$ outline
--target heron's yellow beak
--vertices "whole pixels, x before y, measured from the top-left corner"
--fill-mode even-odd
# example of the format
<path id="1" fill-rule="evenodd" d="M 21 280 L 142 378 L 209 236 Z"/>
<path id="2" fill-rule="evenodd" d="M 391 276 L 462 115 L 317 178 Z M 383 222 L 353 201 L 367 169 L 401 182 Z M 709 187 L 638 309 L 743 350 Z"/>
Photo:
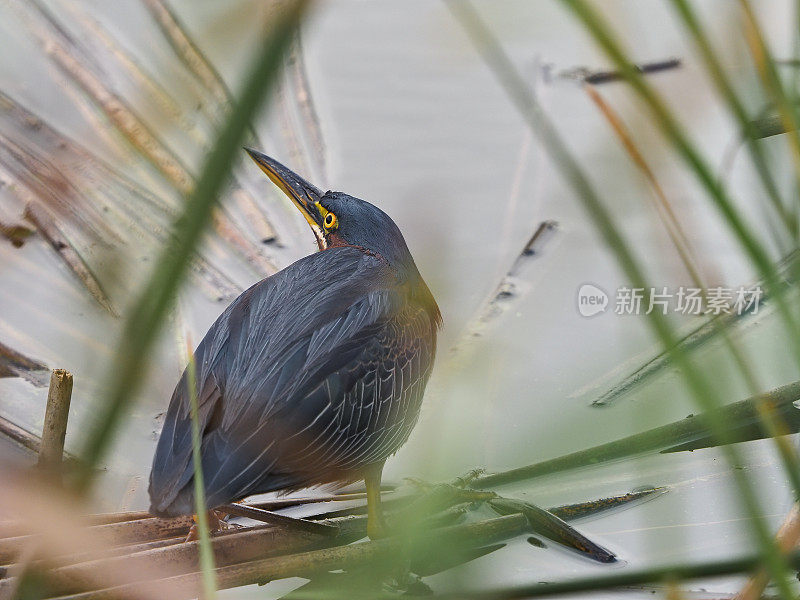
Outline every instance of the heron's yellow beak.
<path id="1" fill-rule="evenodd" d="M 277 161 L 256 150 L 245 148 L 249 155 L 276 185 L 287 195 L 303 215 L 314 233 L 320 250 L 326 249 L 327 245 L 322 226 L 322 216 L 319 209 L 319 201 L 324 194 L 321 190 L 298 175 Z"/>

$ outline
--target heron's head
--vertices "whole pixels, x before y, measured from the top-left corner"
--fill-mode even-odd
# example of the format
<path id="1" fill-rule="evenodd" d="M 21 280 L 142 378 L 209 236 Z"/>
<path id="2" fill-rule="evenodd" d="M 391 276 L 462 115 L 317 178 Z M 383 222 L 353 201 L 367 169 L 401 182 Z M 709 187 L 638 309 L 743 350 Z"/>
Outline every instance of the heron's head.
<path id="1" fill-rule="evenodd" d="M 288 196 L 303 215 L 314 233 L 320 250 L 338 246 L 353 246 L 361 248 L 381 256 L 398 269 L 412 269 L 416 272 L 413 260 L 402 234 L 391 218 L 379 208 L 367 202 L 340 192 L 329 191 L 324 192 L 272 158 L 252 149 L 246 149 L 252 158 L 277 186 Z"/>

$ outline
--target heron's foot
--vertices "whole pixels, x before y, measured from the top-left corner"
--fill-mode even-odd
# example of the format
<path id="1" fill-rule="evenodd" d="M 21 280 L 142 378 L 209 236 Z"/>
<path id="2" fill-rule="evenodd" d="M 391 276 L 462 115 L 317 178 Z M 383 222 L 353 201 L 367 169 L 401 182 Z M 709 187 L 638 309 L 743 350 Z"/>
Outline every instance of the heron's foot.
<path id="1" fill-rule="evenodd" d="M 238 528 L 236 524 L 231 524 L 224 520 L 225 514 L 219 511 L 213 510 L 208 510 L 208 523 L 210 535 L 233 528 Z M 199 535 L 198 518 L 196 514 L 192 516 L 194 523 L 191 527 L 185 540 L 185 542 L 195 541 L 199 539 Z"/>
<path id="2" fill-rule="evenodd" d="M 475 489 L 469 489 L 467 486 L 475 479 L 480 476 L 483 470 L 476 469 L 448 483 L 432 483 L 416 478 L 403 478 L 407 483 L 415 489 L 417 495 L 424 498 L 436 497 L 441 496 L 454 499 L 453 501 L 476 503 L 483 502 L 495 498 L 496 494 L 490 491 Z"/>
<path id="3" fill-rule="evenodd" d="M 424 480 L 419 478 L 411 477 L 406 477 L 402 480 L 415 489 L 417 493 L 422 493 L 422 494 L 431 492 L 432 490 L 440 484 L 435 484 Z"/>
<path id="4" fill-rule="evenodd" d="M 427 584 L 423 582 L 422 578 L 410 571 L 410 569 L 405 569 L 383 583 L 384 591 L 391 593 L 414 596 L 428 596 L 434 593 Z"/>
<path id="5" fill-rule="evenodd" d="M 451 483 L 452 486 L 459 488 L 465 488 L 485 473 L 487 469 L 481 468 L 477 468 L 469 471 L 463 475 L 454 479 Z"/>
<path id="6" fill-rule="evenodd" d="M 486 472 L 484 468 L 477 468 L 471 470 L 464 474 L 447 483 L 432 483 L 419 478 L 407 477 L 403 480 L 416 489 L 419 493 L 429 493 L 437 489 L 447 488 L 460 490 L 464 490 L 467 496 L 474 496 L 486 499 L 490 497 L 487 492 L 467 489 L 470 484 Z"/>

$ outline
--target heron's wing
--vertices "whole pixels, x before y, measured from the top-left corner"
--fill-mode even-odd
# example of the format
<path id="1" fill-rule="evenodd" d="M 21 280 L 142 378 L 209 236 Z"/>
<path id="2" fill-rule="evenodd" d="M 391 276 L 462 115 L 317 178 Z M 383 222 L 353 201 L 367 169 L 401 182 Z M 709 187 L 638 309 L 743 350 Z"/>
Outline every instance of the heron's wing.
<path id="1" fill-rule="evenodd" d="M 187 367 L 174 390 L 167 410 L 154 457 L 150 476 L 149 491 L 151 502 L 151 511 L 155 514 L 170 514 L 167 509 L 192 475 L 188 468 L 191 462 L 192 444 L 191 408 Z M 231 314 L 245 301 L 253 289 L 266 283 L 268 278 L 256 284 L 235 299 L 210 328 L 194 353 L 198 409 L 198 419 L 201 432 L 213 426 L 220 415 L 221 402 L 224 390 L 224 383 L 219 366 L 230 339 Z"/>
<path id="2" fill-rule="evenodd" d="M 337 248 L 309 256 L 253 286 L 234 301 L 211 327 L 196 352 L 200 427 L 203 432 L 203 463 L 209 490 L 211 480 L 225 481 L 225 474 L 218 471 L 231 453 L 252 458 L 255 451 L 252 444 L 269 443 L 262 440 L 242 439 L 242 432 L 255 430 L 288 400 L 306 374 L 304 366 L 327 346 L 349 337 L 358 338 L 358 333 L 385 319 L 400 307 L 399 296 L 391 291 L 394 275 L 382 261 L 353 248 Z M 151 507 L 157 512 L 189 512 L 191 507 L 170 507 L 192 478 L 190 406 L 185 373 L 173 395 L 154 459 L 150 483 Z M 326 329 L 334 321 L 337 325 Z"/>
<path id="3" fill-rule="evenodd" d="M 238 392 L 248 401 L 236 402 L 237 411 L 228 412 L 227 403 L 221 427 L 209 435 L 204 453 L 204 472 L 214 473 L 206 477 L 208 498 L 220 502 L 270 490 L 300 487 L 349 477 L 367 464 L 386 458 L 404 442 L 415 423 L 425 384 L 430 373 L 434 351 L 433 323 L 424 310 L 402 306 L 397 292 L 390 289 L 377 289 L 358 300 L 342 313 L 293 343 L 273 375 Z M 256 399 L 271 396 L 271 403 L 260 403 Z"/>

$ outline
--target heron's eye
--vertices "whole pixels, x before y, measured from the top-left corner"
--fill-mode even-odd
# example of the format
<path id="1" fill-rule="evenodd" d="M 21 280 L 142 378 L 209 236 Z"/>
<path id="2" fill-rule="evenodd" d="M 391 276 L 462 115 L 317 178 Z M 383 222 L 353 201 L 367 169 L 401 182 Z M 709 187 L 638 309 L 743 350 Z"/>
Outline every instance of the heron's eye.
<path id="1" fill-rule="evenodd" d="M 338 220 L 335 214 L 328 212 L 324 219 L 324 225 L 327 230 L 334 229 L 337 225 Z"/>

